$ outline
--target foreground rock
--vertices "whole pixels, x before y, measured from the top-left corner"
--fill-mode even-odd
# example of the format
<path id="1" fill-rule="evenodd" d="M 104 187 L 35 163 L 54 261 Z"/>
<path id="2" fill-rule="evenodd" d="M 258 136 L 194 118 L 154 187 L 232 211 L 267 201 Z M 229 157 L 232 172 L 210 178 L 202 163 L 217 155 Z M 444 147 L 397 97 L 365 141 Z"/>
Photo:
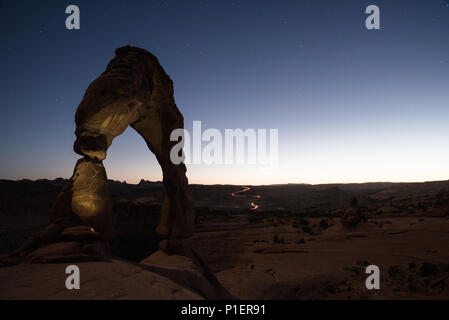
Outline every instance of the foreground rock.
<path id="1" fill-rule="evenodd" d="M 129 262 L 115 258 L 106 258 L 95 250 L 99 249 L 95 242 L 83 245 L 76 241 L 58 242 L 39 248 L 28 255 L 24 263 L 17 264 L 0 268 L 0 299 L 234 299 L 223 287 L 198 255 L 194 259 L 181 255 L 169 255 L 162 251 L 158 251 L 145 259 L 140 263 Z M 75 264 L 80 268 L 81 290 L 70 291 L 65 288 L 65 280 L 67 276 L 64 269 L 70 264 Z M 95 254 L 85 252 L 92 249 Z M 70 232 L 77 230 L 72 228 Z"/>
<path id="2" fill-rule="evenodd" d="M 77 262 L 86 261 L 108 261 L 111 255 L 109 242 L 102 239 L 98 233 L 88 226 L 67 227 L 62 224 L 50 224 L 41 232 L 29 239 L 17 250 L 11 254 L 0 259 L 0 266 L 5 266 L 12 265 L 23 262 L 31 263 Z"/>
<path id="3" fill-rule="evenodd" d="M 204 299 L 201 295 L 192 290 L 181 285 L 175 281 L 141 267 L 137 264 L 128 263 L 123 261 L 113 259 L 108 262 L 80 262 L 75 264 L 80 268 L 80 290 L 67 290 L 65 286 L 66 276 L 65 269 L 68 264 L 60 263 L 32 264 L 23 263 L 18 265 L 0 268 L 0 299 L 120 299 L 184 299 L 191 300 Z"/>

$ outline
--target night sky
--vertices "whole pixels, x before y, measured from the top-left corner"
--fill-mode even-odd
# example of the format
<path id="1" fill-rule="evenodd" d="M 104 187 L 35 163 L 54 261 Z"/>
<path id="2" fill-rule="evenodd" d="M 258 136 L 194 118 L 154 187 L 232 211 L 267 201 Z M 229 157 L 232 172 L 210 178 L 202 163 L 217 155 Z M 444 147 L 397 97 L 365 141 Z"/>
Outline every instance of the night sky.
<path id="1" fill-rule="evenodd" d="M 0 116 L 0 179 L 70 178 L 78 155 L 73 152 L 75 111 L 88 85 L 104 71 L 116 48 L 126 45 L 142 47 L 155 54 L 174 83 L 176 104 L 184 116 L 186 128 L 190 130 L 193 120 L 201 120 L 204 128 L 279 128 L 279 171 L 269 175 L 260 173 L 256 165 L 189 165 L 187 174 L 191 183 L 223 183 L 246 184 L 445 180 L 449 177 L 449 2 L 443 0 L 399 1 L 275 1 L 251 0 L 207 1 L 24 1 L 0 1 L 1 51 Z M 124 134 L 114 140 L 105 163 L 109 178 L 135 183 L 142 179 L 161 180 L 161 171 L 154 156 L 147 148 L 143 140 L 131 127 Z M 381 30 L 365 29 L 365 8 L 371 4 L 379 5 L 381 13 Z M 67 30 L 65 8 L 71 4 L 79 5 L 81 13 L 81 30 Z"/>

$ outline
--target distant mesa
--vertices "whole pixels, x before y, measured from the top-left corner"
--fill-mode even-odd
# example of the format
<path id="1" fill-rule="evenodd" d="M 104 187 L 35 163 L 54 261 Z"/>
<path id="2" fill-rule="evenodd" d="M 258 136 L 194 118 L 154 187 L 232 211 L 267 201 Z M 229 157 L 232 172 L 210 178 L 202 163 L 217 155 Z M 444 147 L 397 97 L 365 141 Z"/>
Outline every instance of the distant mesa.
<path id="1" fill-rule="evenodd" d="M 141 179 L 138 185 L 140 186 L 144 186 L 148 185 L 150 186 L 155 185 L 159 185 L 163 183 L 160 181 L 152 181 Z"/>

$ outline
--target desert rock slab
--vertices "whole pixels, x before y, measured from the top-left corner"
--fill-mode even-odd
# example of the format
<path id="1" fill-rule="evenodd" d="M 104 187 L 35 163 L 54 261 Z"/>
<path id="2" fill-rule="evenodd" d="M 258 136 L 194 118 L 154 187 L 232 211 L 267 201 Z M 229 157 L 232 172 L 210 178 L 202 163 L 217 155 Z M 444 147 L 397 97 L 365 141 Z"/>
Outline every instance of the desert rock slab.
<path id="1" fill-rule="evenodd" d="M 13 266 L 0 268 L 0 299 L 55 299 L 59 300 L 80 299 L 164 299 L 194 300 L 203 299 L 200 295 L 182 286 L 167 278 L 141 268 L 137 265 L 116 260 L 109 262 L 84 262 L 76 263 L 80 270 L 80 290 L 67 290 L 64 284 L 68 275 L 64 272 L 67 264 L 59 263 L 38 265 L 25 263 Z"/>

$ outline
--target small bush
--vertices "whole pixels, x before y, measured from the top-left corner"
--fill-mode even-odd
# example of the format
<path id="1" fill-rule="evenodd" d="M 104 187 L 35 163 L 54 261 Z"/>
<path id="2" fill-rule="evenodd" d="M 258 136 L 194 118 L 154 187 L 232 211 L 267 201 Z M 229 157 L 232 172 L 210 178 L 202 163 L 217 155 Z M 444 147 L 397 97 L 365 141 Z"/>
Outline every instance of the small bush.
<path id="1" fill-rule="evenodd" d="M 324 219 L 320 221 L 320 228 L 323 229 L 323 230 L 328 228 L 329 226 L 328 222 L 326 222 L 328 221 Z"/>
<path id="2" fill-rule="evenodd" d="M 391 265 L 388 270 L 388 275 L 389 273 L 390 277 L 395 277 L 400 274 L 400 270 L 398 266 L 396 265 Z"/>
<path id="3" fill-rule="evenodd" d="M 420 275 L 424 277 L 432 276 L 437 274 L 439 270 L 437 266 L 435 264 L 431 263 L 423 263 L 421 266 L 420 271 Z"/>

